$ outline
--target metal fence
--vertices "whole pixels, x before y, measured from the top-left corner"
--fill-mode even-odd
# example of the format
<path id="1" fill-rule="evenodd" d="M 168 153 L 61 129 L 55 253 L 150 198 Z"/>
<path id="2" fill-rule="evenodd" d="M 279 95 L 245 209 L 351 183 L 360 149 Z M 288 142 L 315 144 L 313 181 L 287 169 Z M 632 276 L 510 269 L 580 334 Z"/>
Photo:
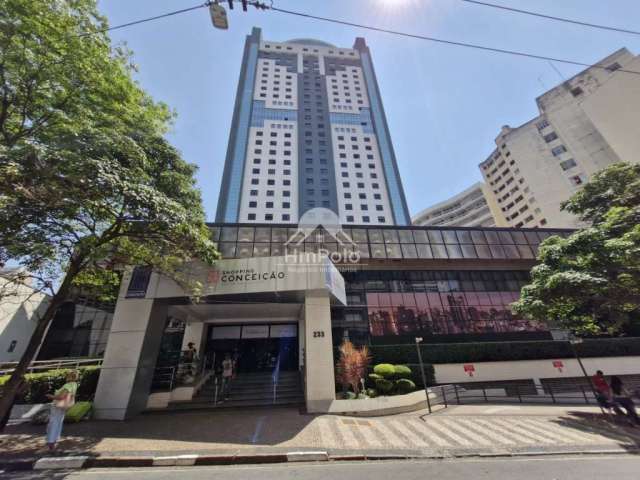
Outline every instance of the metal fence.
<path id="1" fill-rule="evenodd" d="M 103 360 L 102 358 L 61 358 L 63 359 L 32 361 L 27 370 L 27 373 L 37 373 L 51 370 L 66 369 L 77 369 L 81 367 L 101 367 Z M 19 362 L 6 362 L 4 363 L 0 363 L 0 375 L 8 375 L 12 373 Z"/>
<path id="2" fill-rule="evenodd" d="M 541 383 L 537 384 L 530 380 L 498 382 L 470 383 L 460 383 L 432 386 L 428 388 L 427 406 L 430 413 L 438 409 L 456 405 L 485 403 L 490 404 L 537 404 L 598 405 L 593 388 L 584 378 L 569 378 L 565 379 L 541 379 Z M 630 391 L 637 391 L 640 386 L 640 375 L 621 375 L 620 377 Z"/>

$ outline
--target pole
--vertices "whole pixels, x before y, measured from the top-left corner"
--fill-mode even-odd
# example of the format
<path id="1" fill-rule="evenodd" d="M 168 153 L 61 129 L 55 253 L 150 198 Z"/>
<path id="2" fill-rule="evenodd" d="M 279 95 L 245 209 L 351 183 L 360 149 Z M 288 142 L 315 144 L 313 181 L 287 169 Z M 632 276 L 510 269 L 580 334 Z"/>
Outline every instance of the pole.
<path id="1" fill-rule="evenodd" d="M 597 398 L 597 394 L 589 377 L 586 370 L 580 357 L 573 341 L 569 340 L 569 344 L 572 351 L 580 367 L 590 389 L 595 398 Z M 600 405 L 601 412 L 604 414 L 604 409 Z"/>
<path id="2" fill-rule="evenodd" d="M 423 362 L 420 349 L 420 341 L 416 337 L 416 347 L 420 365 L 422 378 L 423 382 L 423 385 L 425 392 L 427 403 L 429 413 L 432 413 L 430 401 L 429 394 L 427 386 L 426 377 Z"/>

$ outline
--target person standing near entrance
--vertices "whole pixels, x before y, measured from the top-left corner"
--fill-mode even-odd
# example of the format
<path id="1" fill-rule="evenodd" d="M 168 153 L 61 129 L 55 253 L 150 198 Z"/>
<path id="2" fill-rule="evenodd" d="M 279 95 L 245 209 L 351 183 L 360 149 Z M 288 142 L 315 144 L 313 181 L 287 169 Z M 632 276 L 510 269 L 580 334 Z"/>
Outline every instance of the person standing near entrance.
<path id="1" fill-rule="evenodd" d="M 59 389 L 55 391 L 53 395 L 46 395 L 52 402 L 50 409 L 49 420 L 46 432 L 46 440 L 49 450 L 54 450 L 61 435 L 64 420 L 67 410 L 75 404 L 75 398 L 78 386 L 77 382 L 78 376 L 77 371 L 70 371 L 66 377 L 66 383 Z"/>
<path id="2" fill-rule="evenodd" d="M 234 372 L 234 363 L 229 353 L 227 353 L 223 362 L 222 361 L 222 365 L 223 373 L 222 371 L 223 383 L 223 392 L 225 399 L 228 399 L 229 385 L 233 376 Z"/>

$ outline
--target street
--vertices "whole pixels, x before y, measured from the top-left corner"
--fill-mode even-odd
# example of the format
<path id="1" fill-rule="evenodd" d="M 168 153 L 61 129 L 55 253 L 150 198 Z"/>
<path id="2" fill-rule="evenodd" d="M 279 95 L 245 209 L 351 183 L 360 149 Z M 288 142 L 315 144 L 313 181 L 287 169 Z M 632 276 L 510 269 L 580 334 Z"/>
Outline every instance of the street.
<path id="1" fill-rule="evenodd" d="M 640 457 L 631 455 L 603 456 L 543 457 L 499 459 L 463 459 L 416 461 L 386 461 L 291 464 L 252 466 L 206 467 L 114 469 L 95 469 L 69 473 L 35 472 L 10 474 L 6 478 L 13 480 L 51 479 L 56 480 L 115 480 L 132 479 L 147 480 L 184 479 L 195 480 L 214 479 L 237 480 L 257 477 L 263 480 L 285 480 L 290 479 L 319 480 L 329 478 L 342 478 L 376 480 L 408 480 L 430 478 L 445 480 L 469 479 L 480 480 L 488 479 L 547 480 L 600 480 L 606 478 L 621 480 L 636 480 L 640 469 Z"/>

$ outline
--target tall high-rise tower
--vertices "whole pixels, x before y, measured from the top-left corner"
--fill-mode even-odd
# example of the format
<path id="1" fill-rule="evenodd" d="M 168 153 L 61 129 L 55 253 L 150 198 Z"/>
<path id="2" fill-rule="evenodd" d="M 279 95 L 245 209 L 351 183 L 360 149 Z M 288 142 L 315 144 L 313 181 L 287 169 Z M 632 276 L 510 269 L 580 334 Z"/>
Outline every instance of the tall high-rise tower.
<path id="1" fill-rule="evenodd" d="M 260 29 L 255 28 L 246 40 L 230 136 L 216 216 L 217 222 L 294 223 L 309 209 L 321 207 L 335 211 L 343 224 L 409 225 L 410 219 L 369 49 L 362 38 L 357 38 L 353 49 L 339 48 L 319 40 L 297 39 L 280 43 L 262 40 Z"/>

